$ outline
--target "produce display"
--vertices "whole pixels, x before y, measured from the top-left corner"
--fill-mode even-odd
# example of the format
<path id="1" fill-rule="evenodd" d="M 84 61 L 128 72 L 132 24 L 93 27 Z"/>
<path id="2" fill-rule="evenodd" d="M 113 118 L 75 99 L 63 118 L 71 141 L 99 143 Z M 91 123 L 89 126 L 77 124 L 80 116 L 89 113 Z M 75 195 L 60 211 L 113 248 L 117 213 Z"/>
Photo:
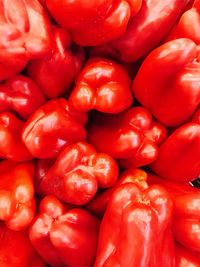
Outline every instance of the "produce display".
<path id="1" fill-rule="evenodd" d="M 0 0 L 0 206 L 0 267 L 200 267 L 200 0 L 35 0 Z"/>

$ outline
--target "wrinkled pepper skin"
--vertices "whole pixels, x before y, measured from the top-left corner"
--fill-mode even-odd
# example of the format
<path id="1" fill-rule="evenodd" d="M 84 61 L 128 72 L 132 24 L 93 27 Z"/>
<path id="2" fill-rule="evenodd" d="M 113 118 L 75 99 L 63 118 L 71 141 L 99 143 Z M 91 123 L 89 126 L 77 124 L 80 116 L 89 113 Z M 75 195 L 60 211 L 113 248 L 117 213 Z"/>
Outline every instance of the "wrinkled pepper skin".
<path id="1" fill-rule="evenodd" d="M 160 145 L 158 158 L 151 164 L 151 168 L 154 172 L 160 176 L 173 181 L 181 182 L 185 183 L 196 179 L 200 174 L 200 159 L 199 155 L 200 149 L 200 125 L 195 123 L 186 123 L 178 128 Z"/>
<path id="2" fill-rule="evenodd" d="M 18 231 L 25 229 L 29 225 L 33 218 L 35 213 L 34 187 L 33 184 L 34 166 L 33 162 L 19 163 L 15 163 L 11 161 L 5 160 L 0 162 L 0 171 L 1 175 L 0 184 L 0 220 L 4 221 L 9 229 Z"/>
<path id="3" fill-rule="evenodd" d="M 46 103 L 46 99 L 41 91 L 33 81 L 27 77 L 21 75 L 17 75 L 10 78 L 5 82 L 6 83 L 0 85 L 0 112 L 4 112 L 6 111 L 14 113 L 16 112 L 20 117 L 26 120 L 33 112 L 41 106 Z"/>
<path id="4" fill-rule="evenodd" d="M 16 116 L 8 112 L 3 112 L 1 113 L 0 114 L 0 158 L 5 159 L 9 159 L 13 161 L 26 161 L 32 159 L 32 156 L 24 144 L 21 137 L 22 129 L 24 125 L 24 122 L 16 117 Z"/>
<path id="5" fill-rule="evenodd" d="M 81 68 L 84 58 L 84 52 L 82 48 L 78 46 L 74 46 L 71 50 L 72 41 L 68 32 L 58 27 L 53 26 L 52 30 L 54 38 L 52 41 L 52 45 L 51 52 L 47 55 L 41 59 L 33 60 L 30 62 L 27 69 L 29 77 L 31 77 L 49 99 L 57 98 L 63 96 L 70 88 L 70 86 L 79 72 Z"/>
<path id="6" fill-rule="evenodd" d="M 98 115 L 91 123 L 88 128 L 88 140 L 98 151 L 106 153 L 117 159 L 120 167 L 130 168 L 134 168 L 145 165 L 149 164 L 155 160 L 158 154 L 158 146 L 166 137 L 166 131 L 165 127 L 158 123 L 154 121 L 151 115 L 145 108 L 141 107 L 135 107 L 127 110 L 117 115 Z"/>
<path id="7" fill-rule="evenodd" d="M 121 173 L 121 174 L 118 181 L 117 182 L 112 188 L 107 189 L 104 191 L 97 194 L 90 202 L 86 204 L 86 208 L 92 213 L 102 218 L 104 214 L 110 200 L 114 191 L 123 184 L 130 183 L 136 184 L 139 188 L 144 189 L 148 187 L 147 181 L 146 183 L 147 177 L 147 173 L 140 169 L 129 169 Z"/>
<path id="8" fill-rule="evenodd" d="M 27 0 L 23 1 L 17 0 L 0 0 L 1 18 L 1 26 L 0 33 L 1 37 L 0 44 L 0 80 L 8 78 L 22 71 L 30 59 L 44 56 L 48 52 L 50 48 L 51 36 L 50 24 L 48 18 L 39 2 L 36 0 Z"/>
<path id="9" fill-rule="evenodd" d="M 133 83 L 133 92 L 138 101 L 144 106 L 150 110 L 150 111 L 159 121 L 168 126 L 176 126 L 187 121 L 200 103 L 200 72 L 199 53 L 196 44 L 191 40 L 184 38 L 174 40 L 166 43 L 157 48 L 146 57 Z"/>
<path id="10" fill-rule="evenodd" d="M 59 0 L 46 0 L 47 6 L 51 14 L 57 22 L 57 23 L 70 32 L 74 41 L 79 44 L 83 46 L 93 46 L 105 43 L 120 36 L 125 30 L 129 20 L 131 16 L 137 14 L 141 6 L 141 0 L 118 0 L 120 1 L 112 0 L 107 1 L 105 0 L 91 1 L 86 3 L 86 1 L 82 0 L 71 1 L 67 0 L 57 1 Z"/>
<path id="11" fill-rule="evenodd" d="M 1 222 L 0 223 L 0 241 L 1 239 L 0 246 L 0 266 L 3 267 L 46 267 L 45 263 L 40 257 L 33 247 L 31 243 L 29 238 L 28 231 L 25 230 L 21 231 L 13 231 L 9 229 Z"/>
<path id="12" fill-rule="evenodd" d="M 58 99 L 49 101 L 44 105 L 34 112 L 30 118 L 26 121 L 22 134 L 22 138 L 27 148 L 34 157 L 39 158 L 54 158 L 68 145 L 74 142 L 79 141 L 83 141 L 86 137 L 86 132 L 84 126 L 86 122 L 87 118 L 86 114 L 71 110 L 69 107 L 68 102 L 64 99 Z"/>
<path id="13" fill-rule="evenodd" d="M 174 266 L 173 246 L 169 247 L 167 243 L 173 244 L 169 227 L 170 227 L 173 213 L 173 207 L 172 202 L 166 191 L 161 186 L 153 186 L 147 189 L 143 192 L 136 184 L 128 183 L 117 188 L 113 194 L 106 211 L 101 224 L 95 267 L 118 266 L 122 267 L 135 266 L 139 267 L 142 266 Z M 167 258 L 171 260 L 168 263 L 166 260 Z M 154 236 L 159 237 L 155 240 Z M 162 248 L 163 244 L 165 249 Z"/>
<path id="14" fill-rule="evenodd" d="M 175 267 L 200 267 L 200 259 L 199 254 L 194 252 L 187 249 L 182 246 L 181 246 L 177 243 L 175 247 L 176 262 Z"/>
<path id="15" fill-rule="evenodd" d="M 98 187 L 105 188 L 113 186 L 116 182 L 118 178 L 118 168 L 116 163 L 109 155 L 101 153 L 97 153 L 94 148 L 90 145 L 84 142 L 80 142 L 71 145 L 65 148 L 58 157 L 53 165 L 47 172 L 45 176 L 40 180 L 39 189 L 43 194 L 48 195 L 55 195 L 59 199 L 63 201 L 71 204 L 80 205 L 85 204 L 93 198 L 97 191 Z"/>
<path id="16" fill-rule="evenodd" d="M 131 62 L 136 61 L 151 51 L 155 47 L 159 44 L 168 32 L 175 22 L 179 16 L 186 5 L 190 1 L 186 0 L 181 1 L 179 0 L 167 0 L 163 1 L 151 0 L 142 0 L 142 6 L 138 14 L 130 20 L 125 32 L 117 39 L 108 44 L 118 57 L 122 60 L 126 62 Z"/>
<path id="17" fill-rule="evenodd" d="M 30 240 L 35 248 L 44 260 L 49 264 L 54 267 L 66 266 L 71 267 L 75 267 L 79 266 L 84 267 L 89 267 L 93 266 L 96 251 L 99 227 L 99 221 L 93 216 L 83 209 L 69 209 L 53 196 L 46 196 L 41 202 L 39 215 L 37 215 L 32 224 L 29 231 Z"/>
<path id="18" fill-rule="evenodd" d="M 91 58 L 87 63 L 79 75 L 74 88 L 71 95 L 70 94 L 69 102 L 75 109 L 80 111 L 85 112 L 95 109 L 101 112 L 110 113 L 118 113 L 130 107 L 133 102 L 133 98 L 131 90 L 131 81 L 126 70 L 123 66 L 118 64 L 113 61 L 101 58 Z"/>
<path id="19" fill-rule="evenodd" d="M 198 0 L 196 0 L 191 8 L 185 11 L 182 15 L 180 19 L 176 25 L 172 28 L 167 37 L 165 41 L 167 40 L 167 41 L 176 39 L 181 38 L 188 38 L 192 40 L 197 44 L 200 44 L 200 34 L 199 30 L 200 26 L 200 1 Z"/>

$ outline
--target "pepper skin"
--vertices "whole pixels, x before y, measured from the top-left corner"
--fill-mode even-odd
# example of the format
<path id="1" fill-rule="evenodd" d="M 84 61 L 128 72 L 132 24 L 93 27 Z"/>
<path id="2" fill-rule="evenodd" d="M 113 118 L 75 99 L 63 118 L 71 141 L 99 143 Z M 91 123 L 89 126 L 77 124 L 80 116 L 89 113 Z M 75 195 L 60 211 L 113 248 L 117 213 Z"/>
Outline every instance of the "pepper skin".
<path id="1" fill-rule="evenodd" d="M 129 169 L 121 173 L 121 174 L 119 179 L 116 184 L 112 187 L 107 189 L 104 191 L 97 194 L 90 202 L 86 204 L 86 208 L 92 213 L 102 218 L 106 210 L 108 204 L 111 198 L 114 191 L 123 184 L 130 183 L 136 184 L 138 187 L 144 190 L 148 187 L 148 185 L 146 181 L 147 179 L 147 175 L 143 170 L 137 169 Z"/>
<path id="2" fill-rule="evenodd" d="M 43 9 L 37 0 L 23 0 L 25 1 L 17 0 L 0 0 L 1 14 L 1 21 L 0 34 L 1 38 L 0 43 L 0 80 L 6 79 L 22 71 L 26 65 L 29 59 L 38 58 L 44 55 L 49 52 L 50 47 L 51 33 L 49 21 Z"/>
<path id="3" fill-rule="evenodd" d="M 200 125 L 195 123 L 186 123 L 178 128 L 163 142 L 159 148 L 159 154 L 157 159 L 152 163 L 151 168 L 154 172 L 160 176 L 165 178 L 171 180 L 184 183 L 194 180 L 200 175 L 200 159 L 199 155 L 200 151 Z"/>
<path id="4" fill-rule="evenodd" d="M 88 126 L 88 139 L 91 144 L 95 146 L 98 151 L 106 153 L 117 159 L 120 167 L 131 168 L 135 168 L 141 166 L 146 165 L 152 162 L 156 159 L 158 153 L 158 149 L 157 144 L 161 143 L 166 137 L 166 131 L 165 127 L 158 123 L 153 120 L 151 115 L 145 108 L 141 107 L 135 107 L 127 110 L 117 115 L 99 115 L 93 119 L 92 123 Z"/>
<path id="5" fill-rule="evenodd" d="M 200 258 L 199 254 L 194 252 L 187 249 L 182 246 L 181 246 L 177 243 L 175 247 L 176 261 L 175 267 L 200 267 Z"/>
<path id="6" fill-rule="evenodd" d="M 195 113 L 194 113 L 192 118 L 191 121 L 195 123 L 200 124 L 200 108 L 198 108 Z"/>
<path id="7" fill-rule="evenodd" d="M 53 196 L 46 196 L 41 202 L 39 215 L 34 220 L 30 228 L 29 233 L 30 239 L 33 245 L 38 252 L 47 263 L 54 267 L 66 266 L 71 267 L 89 267 L 93 266 L 96 250 L 99 226 L 99 221 L 93 216 L 83 209 L 72 209 L 70 210 L 60 202 Z"/>
<path id="8" fill-rule="evenodd" d="M 93 46 L 105 43 L 120 36 L 125 30 L 129 20 L 131 16 L 137 14 L 141 6 L 142 0 L 118 0 L 120 1 L 113 0 L 93 1 L 87 2 L 83 0 L 77 0 L 73 1 L 65 0 L 46 0 L 47 6 L 51 14 L 57 22 L 57 23 L 70 32 L 74 41 L 79 44 L 83 46 Z"/>
<path id="9" fill-rule="evenodd" d="M 32 159 L 32 156 L 27 149 L 22 140 L 21 134 L 23 126 L 24 126 L 24 122 L 19 119 L 14 115 L 10 113 L 6 112 L 2 112 L 1 114 L 0 112 L 0 158 L 5 159 L 9 159 L 15 161 L 26 161 Z"/>
<path id="10" fill-rule="evenodd" d="M 194 112 L 200 102 L 200 72 L 199 53 L 196 44 L 191 40 L 184 38 L 168 42 L 155 49 L 145 59 L 133 83 L 133 92 L 138 101 L 144 106 L 150 110 L 150 111 L 159 121 L 168 126 L 176 126 L 187 121 Z"/>
<path id="11" fill-rule="evenodd" d="M 86 114 L 74 111 L 69 108 L 68 102 L 64 99 L 58 99 L 54 100 L 51 100 L 34 112 L 25 124 L 22 134 L 22 138 L 26 146 L 30 152 L 34 157 L 41 158 L 54 158 L 68 145 L 77 141 L 83 141 L 86 137 L 86 132 L 84 126 L 86 122 L 87 118 Z"/>
<path id="12" fill-rule="evenodd" d="M 118 178 L 118 168 L 116 162 L 108 155 L 101 153 L 97 153 L 94 148 L 90 145 L 83 142 L 79 142 L 66 147 L 63 151 L 58 157 L 52 167 L 47 171 L 46 175 L 40 182 L 39 189 L 43 194 L 48 195 L 55 195 L 59 199 L 63 201 L 71 204 L 80 205 L 85 204 L 93 198 L 97 191 L 98 187 L 105 188 L 113 186 L 116 182 Z"/>
<path id="13" fill-rule="evenodd" d="M 127 183 L 117 188 L 113 194 L 106 211 L 101 224 L 99 238 L 96 261 L 94 267 L 120 266 L 121 267 L 135 266 L 139 267 L 156 266 L 174 266 L 173 246 L 169 248 L 165 242 L 172 244 L 171 239 L 170 228 L 173 212 L 173 206 L 170 198 L 165 190 L 159 186 L 153 186 L 142 193 L 141 189 L 135 185 L 130 183 Z M 166 249 L 162 250 L 163 244 Z M 166 261 L 167 257 L 170 261 Z"/>
<path id="14" fill-rule="evenodd" d="M 81 68 L 84 58 L 84 50 L 80 47 L 75 45 L 71 48 L 72 43 L 70 36 L 68 32 L 58 27 L 53 26 L 52 30 L 54 38 L 52 41 L 53 42 L 51 52 L 46 56 L 41 59 L 34 60 L 30 62 L 27 69 L 29 77 L 31 77 L 40 88 L 47 97 L 51 99 L 60 97 L 64 95 L 70 88 L 70 86 L 79 72 Z"/>
<path id="15" fill-rule="evenodd" d="M 44 96 L 40 90 L 32 80 L 24 76 L 20 75 L 16 75 L 11 78 L 8 79 L 5 83 L 0 85 L 0 112 L 8 111 L 9 112 L 15 113 L 15 112 L 22 118 L 26 120 L 34 111 L 46 102 L 46 100 Z"/>
<path id="16" fill-rule="evenodd" d="M 77 79 L 75 87 L 72 92 L 70 96 L 69 101 L 73 108 L 80 111 L 85 112 L 95 109 L 102 112 L 109 113 L 118 113 L 128 108 L 133 103 L 133 99 L 131 89 L 131 81 L 126 70 L 123 66 L 118 64 L 113 61 L 101 58 L 91 58 L 87 63 L 81 72 Z"/>
<path id="17" fill-rule="evenodd" d="M 34 216 L 35 210 L 34 189 L 33 182 L 34 166 L 33 162 L 17 163 L 11 161 L 5 160 L 0 162 L 0 171 L 1 175 L 0 184 L 0 220 L 4 221 L 9 229 L 18 231 L 25 229 L 29 225 L 32 220 Z"/>
<path id="18" fill-rule="evenodd" d="M 117 57 L 126 62 L 131 62 L 136 61 L 147 54 L 159 44 L 179 17 L 186 4 L 190 1 L 186 0 L 167 0 L 163 1 L 153 0 L 143 0 L 141 9 L 136 16 L 131 18 L 125 31 L 119 38 L 114 40 L 108 44 L 113 52 L 111 53 L 115 53 Z"/>

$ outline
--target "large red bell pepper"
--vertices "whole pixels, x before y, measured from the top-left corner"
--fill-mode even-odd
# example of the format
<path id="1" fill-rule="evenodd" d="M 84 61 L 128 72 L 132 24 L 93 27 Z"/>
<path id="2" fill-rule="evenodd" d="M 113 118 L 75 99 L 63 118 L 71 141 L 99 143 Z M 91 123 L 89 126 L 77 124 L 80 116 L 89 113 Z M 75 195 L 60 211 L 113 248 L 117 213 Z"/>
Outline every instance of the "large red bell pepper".
<path id="1" fill-rule="evenodd" d="M 83 46 L 88 46 L 101 44 L 111 40 L 120 36 L 125 30 L 129 20 L 131 16 L 134 16 L 139 10 L 141 6 L 141 0 L 101 0 L 95 1 L 93 0 L 87 3 L 83 0 L 77 0 L 73 1 L 67 0 L 62 0 L 58 2 L 57 0 L 46 0 L 47 6 L 51 14 L 60 25 L 71 33 L 73 40 L 79 44 Z"/>
<path id="2" fill-rule="evenodd" d="M 86 122 L 87 118 L 86 114 L 71 110 L 69 107 L 68 102 L 64 99 L 58 99 L 54 100 L 51 100 L 34 112 L 25 124 L 22 134 L 23 141 L 30 152 L 34 157 L 41 158 L 54 158 L 68 145 L 74 142 L 79 141 L 83 141 L 86 137 L 86 132 L 84 126 Z"/>
<path id="3" fill-rule="evenodd" d="M 165 43 L 150 53 L 145 59 L 133 83 L 133 91 L 138 101 L 150 110 L 155 117 L 161 122 L 169 126 L 176 126 L 188 120 L 200 103 L 200 72 L 199 53 L 196 44 L 191 40 L 184 38 Z"/>
<path id="4" fill-rule="evenodd" d="M 32 80 L 24 76 L 20 75 L 16 75 L 11 78 L 8 79 L 5 83 L 0 85 L 0 112 L 8 111 L 11 112 L 16 112 L 21 118 L 26 119 L 38 108 L 46 102 L 46 100 L 42 92 Z"/>
<path id="5" fill-rule="evenodd" d="M 13 75 L 18 73 L 23 70 L 27 63 L 29 59 L 36 58 L 40 57 L 44 55 L 49 51 L 50 47 L 51 33 L 49 21 L 40 3 L 36 0 L 23 0 L 25 1 L 17 0 L 0 0 L 0 12 L 1 22 L 0 33 L 1 37 L 0 44 L 0 80 L 5 79 Z"/>
<path id="6" fill-rule="evenodd" d="M 32 159 L 32 155 L 30 153 L 27 149 L 22 140 L 22 136 L 21 136 L 23 125 L 24 127 L 24 122 L 19 119 L 14 115 L 10 113 L 6 112 L 2 112 L 1 114 L 0 112 L 0 158 L 13 160 L 14 161 L 24 161 Z"/>
<path id="7" fill-rule="evenodd" d="M 16 230 L 20 230 L 24 229 L 29 225 L 32 220 L 34 216 L 35 211 L 34 188 L 33 183 L 34 167 L 33 162 L 19 163 L 13 163 L 15 162 L 5 160 L 0 162 L 0 220 L 4 220 L 9 229 Z"/>
<path id="8" fill-rule="evenodd" d="M 113 159 L 108 155 L 101 153 L 97 153 L 94 148 L 90 145 L 84 142 L 80 142 L 71 145 L 65 148 L 58 157 L 53 165 L 47 172 L 43 179 L 40 179 L 38 186 L 41 193 L 48 195 L 55 195 L 59 199 L 68 203 L 79 205 L 85 204 L 93 198 L 97 191 L 98 187 L 105 188 L 113 186 L 117 180 L 118 176 L 118 169 L 117 165 Z"/>
<path id="9" fill-rule="evenodd" d="M 77 110 L 85 112 L 95 109 L 102 112 L 109 113 L 118 113 L 128 108 L 133 103 L 133 99 L 131 89 L 131 81 L 126 70 L 123 66 L 118 64 L 113 61 L 105 59 L 99 58 L 91 58 L 87 63 L 81 72 L 77 79 L 75 87 L 72 92 L 69 99 L 69 103 Z"/>
<path id="10" fill-rule="evenodd" d="M 200 125 L 195 123 L 186 123 L 178 128 L 163 142 L 159 148 L 159 154 L 157 159 L 153 162 L 151 166 L 152 170 L 158 174 L 159 176 L 164 177 L 171 180 L 181 182 L 186 182 L 194 180 L 200 175 Z"/>
<path id="11" fill-rule="evenodd" d="M 118 159 L 118 162 L 121 167 L 129 168 L 133 168 L 148 164 L 152 162 L 156 159 L 158 152 L 158 145 L 164 140 L 166 136 L 166 132 L 165 127 L 158 123 L 154 121 L 151 115 L 145 108 L 141 107 L 135 107 L 127 110 L 117 115 L 99 115 L 95 117 L 89 126 L 88 131 L 88 139 L 97 149 L 99 151 L 110 154 L 114 158 Z"/>
<path id="12" fill-rule="evenodd" d="M 29 63 L 27 71 L 29 76 L 31 77 L 44 93 L 48 98 L 56 98 L 64 95 L 70 88 L 70 86 L 79 72 L 83 62 L 84 58 L 84 52 L 82 48 L 78 46 L 72 46 L 70 35 L 63 29 L 54 26 L 52 29 L 54 37 L 52 41 L 52 45 L 51 52 L 47 55 L 41 59 L 34 60 Z"/>
<path id="13" fill-rule="evenodd" d="M 30 239 L 34 247 L 46 262 L 52 266 L 57 267 L 63 266 L 74 267 L 89 267 L 93 266 L 96 250 L 99 225 L 99 221 L 93 216 L 83 209 L 70 209 L 57 200 L 54 196 L 47 196 L 40 202 L 40 211 L 34 220 L 29 232 Z"/>

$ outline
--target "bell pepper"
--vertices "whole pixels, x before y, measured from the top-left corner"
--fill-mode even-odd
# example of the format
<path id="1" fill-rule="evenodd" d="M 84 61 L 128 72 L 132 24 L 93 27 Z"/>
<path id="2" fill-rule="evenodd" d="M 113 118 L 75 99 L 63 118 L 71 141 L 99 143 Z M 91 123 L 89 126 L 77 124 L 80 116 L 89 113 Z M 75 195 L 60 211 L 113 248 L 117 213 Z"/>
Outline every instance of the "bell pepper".
<path id="1" fill-rule="evenodd" d="M 43 9 L 37 0 L 26 0 L 22 1 L 18 0 L 0 0 L 1 12 L 1 22 L 0 33 L 1 37 L 0 44 L 0 80 L 5 79 L 22 71 L 25 67 L 29 60 L 29 59 L 41 57 L 49 51 L 50 47 L 51 37 L 51 33 L 49 21 Z"/>
<path id="2" fill-rule="evenodd" d="M 42 92 L 41 91 L 33 81 L 27 77 L 21 75 L 17 75 L 10 78 L 5 82 L 6 83 L 0 85 L 0 112 L 8 111 L 13 113 L 16 112 L 21 118 L 26 119 L 38 108 L 46 102 L 46 100 Z"/>
<path id="3" fill-rule="evenodd" d="M 167 0 L 163 1 L 151 0 L 142 0 L 142 6 L 139 11 L 135 16 L 131 18 L 125 31 L 119 38 L 112 41 L 108 44 L 116 55 L 122 60 L 126 62 L 131 62 L 136 61 L 147 54 L 159 44 L 174 24 L 189 1 L 190 0 Z"/>
<path id="4" fill-rule="evenodd" d="M 86 211 L 78 208 L 74 209 L 70 209 L 53 196 L 47 196 L 41 201 L 39 213 L 34 220 L 30 228 L 29 233 L 30 239 L 34 247 L 45 261 L 52 266 L 57 267 L 61 266 L 76 267 L 80 266 L 83 267 L 89 267 L 93 266 L 96 250 L 99 226 L 99 221 L 93 216 Z"/>
<path id="5" fill-rule="evenodd" d="M 22 133 L 22 138 L 26 146 L 30 152 L 34 157 L 41 158 L 54 158 L 68 145 L 74 142 L 79 141 L 83 141 L 86 137 L 86 132 L 84 126 L 86 122 L 87 118 L 86 114 L 75 111 L 69 108 L 67 100 L 63 99 L 56 99 L 48 102 L 35 111 L 29 118 L 25 124 Z"/>
<path id="6" fill-rule="evenodd" d="M 3 112 L 1 113 L 0 114 L 0 158 L 5 159 L 9 159 L 15 161 L 24 161 L 32 159 L 32 156 L 24 144 L 21 137 L 22 129 L 24 125 L 24 122 L 17 118 L 15 115 L 8 112 Z"/>
<path id="7" fill-rule="evenodd" d="M 97 150 L 108 154 L 117 159 L 120 167 L 131 168 L 135 168 L 141 166 L 146 165 L 154 161 L 158 154 L 158 144 L 162 142 L 166 137 L 166 131 L 165 127 L 158 123 L 154 121 L 150 113 L 145 108 L 141 107 L 135 107 L 127 110 L 119 114 L 115 115 L 99 115 L 93 118 L 88 128 L 88 139 L 91 144 L 94 145 Z"/>
<path id="8" fill-rule="evenodd" d="M 174 259 L 173 250 L 173 242 L 170 230 L 173 213 L 173 204 L 167 192 L 161 186 L 154 186 L 150 187 L 143 192 L 137 185 L 130 183 L 122 185 L 115 190 L 109 203 L 101 224 L 99 238 L 96 261 L 94 267 L 118 266 L 122 267 L 133 266 L 173 266 Z"/>
<path id="9" fill-rule="evenodd" d="M 184 12 L 179 20 L 170 31 L 166 39 L 167 41 L 172 40 L 180 38 L 188 38 L 192 40 L 197 44 L 200 44 L 200 34 L 199 30 L 200 26 L 200 1 L 198 0 L 196 0 L 190 9 L 189 9 Z"/>
<path id="10" fill-rule="evenodd" d="M 70 88 L 70 86 L 79 72 L 83 62 L 84 58 L 84 52 L 82 48 L 78 46 L 72 46 L 71 38 L 68 32 L 58 27 L 53 26 L 52 30 L 54 37 L 52 41 L 52 45 L 51 52 L 47 55 L 40 59 L 32 60 L 29 64 L 27 69 L 29 77 L 31 77 L 40 88 L 47 97 L 51 99 L 59 97 L 64 95 Z"/>
<path id="11" fill-rule="evenodd" d="M 57 22 L 57 23 L 70 32 L 74 41 L 79 44 L 83 46 L 92 46 L 101 44 L 116 38 L 120 36 L 125 30 L 129 20 L 131 16 L 133 16 L 138 13 L 139 9 L 140 9 L 142 0 L 111 0 L 95 1 L 93 0 L 86 4 L 86 2 L 82 0 L 68 1 L 70 0 L 63 0 L 58 2 L 57 0 L 46 0 L 46 4 L 51 14 Z"/>
<path id="12" fill-rule="evenodd" d="M 182 246 L 181 246 L 177 243 L 175 247 L 176 262 L 175 267 L 200 267 L 200 258 L 199 254 L 187 249 Z"/>
<path id="13" fill-rule="evenodd" d="M 139 188 L 143 189 L 147 189 L 148 185 L 146 181 L 147 179 L 147 173 L 140 169 L 129 169 L 121 173 L 121 174 L 118 181 L 117 182 L 113 187 L 109 188 L 104 191 L 99 193 L 89 202 L 84 206 L 92 213 L 100 217 L 102 217 L 104 214 L 114 191 L 123 184 L 130 183 L 136 184 Z"/>
<path id="14" fill-rule="evenodd" d="M 40 180 L 40 184 L 38 185 L 40 192 L 46 195 L 55 195 L 59 199 L 63 201 L 71 204 L 80 205 L 85 204 L 93 198 L 97 191 L 98 187 L 105 188 L 113 186 L 116 182 L 118 178 L 118 168 L 116 162 L 108 155 L 101 153 L 97 153 L 94 148 L 90 145 L 83 142 L 79 142 L 66 147 L 61 153 L 58 157 L 53 165 L 47 172 L 45 176 Z"/>
<path id="15" fill-rule="evenodd" d="M 17 163 L 8 160 L 0 161 L 0 171 L 1 175 L 0 184 L 0 220 L 4 220 L 9 229 L 14 230 L 23 230 L 29 225 L 32 220 L 34 216 L 35 211 L 34 188 L 33 184 L 34 166 L 33 162 Z"/>
<path id="16" fill-rule="evenodd" d="M 133 91 L 135 96 L 140 103 L 151 111 L 151 112 L 159 121 L 168 126 L 177 126 L 187 121 L 194 112 L 200 102 L 200 72 L 199 53 L 196 44 L 191 40 L 185 38 L 181 38 L 165 43 L 151 52 L 145 59 L 133 83 Z"/>
<path id="17" fill-rule="evenodd" d="M 131 81 L 126 70 L 123 66 L 118 64 L 113 61 L 101 58 L 91 58 L 82 70 L 76 81 L 75 87 L 72 92 L 70 96 L 69 101 L 73 108 L 80 111 L 85 112 L 95 109 L 102 112 L 109 113 L 118 113 L 128 108 L 133 103 L 133 99 L 131 89 Z"/>
<path id="18" fill-rule="evenodd" d="M 154 172 L 160 176 L 170 180 L 181 182 L 188 182 L 196 179 L 200 174 L 200 159 L 199 155 L 200 149 L 200 125 L 195 123 L 186 123 L 178 128 L 160 145 L 159 150 L 159 154 L 156 160 L 152 163 L 151 168 Z"/>

